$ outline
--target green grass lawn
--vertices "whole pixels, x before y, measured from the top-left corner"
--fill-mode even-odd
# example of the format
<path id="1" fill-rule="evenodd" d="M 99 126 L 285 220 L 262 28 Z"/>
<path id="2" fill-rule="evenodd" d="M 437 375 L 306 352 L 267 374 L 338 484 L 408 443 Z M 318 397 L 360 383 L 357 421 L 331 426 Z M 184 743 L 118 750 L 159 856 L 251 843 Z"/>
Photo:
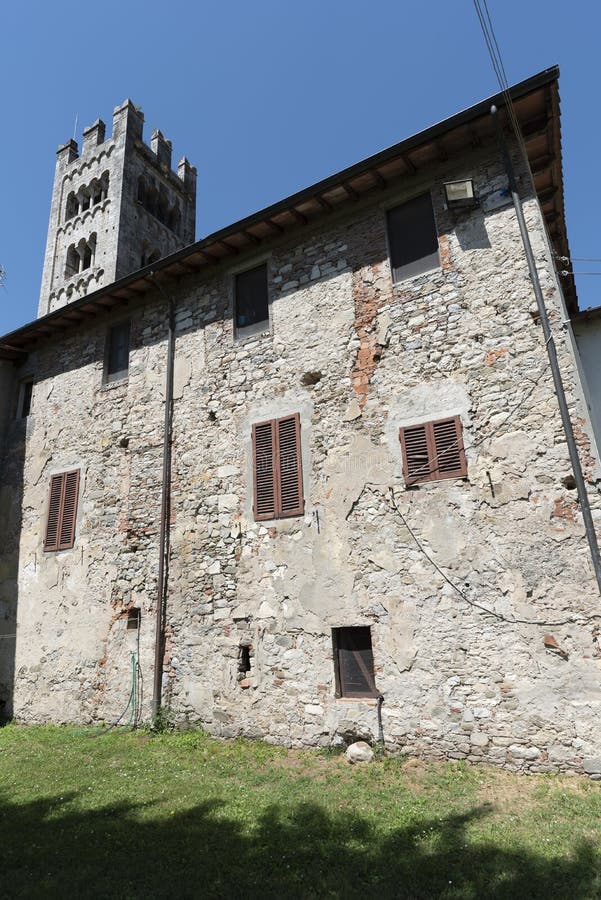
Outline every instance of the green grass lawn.
<path id="1" fill-rule="evenodd" d="M 601 785 L 581 778 L 516 776 L 487 767 L 469 767 L 460 763 L 428 764 L 401 757 L 383 759 L 364 767 L 350 767 L 343 756 L 293 751 L 245 741 L 218 742 L 199 732 L 157 735 L 111 732 L 98 737 L 69 728 L 8 726 L 0 730 L 0 897 L 93 897 L 370 898 L 571 898 L 601 898 L 600 831 Z"/>

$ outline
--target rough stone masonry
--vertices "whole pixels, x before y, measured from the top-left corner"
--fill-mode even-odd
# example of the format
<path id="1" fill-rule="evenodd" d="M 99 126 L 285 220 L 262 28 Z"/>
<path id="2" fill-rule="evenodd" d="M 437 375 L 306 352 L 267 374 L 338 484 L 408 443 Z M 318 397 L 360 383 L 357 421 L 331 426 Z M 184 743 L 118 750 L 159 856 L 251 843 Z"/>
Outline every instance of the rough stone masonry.
<path id="1" fill-rule="evenodd" d="M 378 738 L 377 700 L 337 696 L 332 629 L 369 626 L 385 746 L 430 757 L 479 760 L 530 772 L 598 770 L 601 736 L 601 661 L 599 601 L 513 206 L 488 202 L 507 186 L 498 150 L 492 139 L 468 153 L 443 160 L 292 233 L 278 235 L 230 261 L 182 276 L 168 287 L 176 306 L 172 488 L 163 701 L 175 723 L 195 723 L 224 738 L 242 734 L 292 746 L 328 746 Z M 3 363 L 4 383 L 34 376 L 31 414 L 6 422 L 0 513 L 5 524 L 0 587 L 5 620 L 17 623 L 11 708 L 22 722 L 111 722 L 121 714 L 130 694 L 132 653 L 140 662 L 143 716 L 148 717 L 152 686 L 163 437 L 167 320 L 165 296 L 153 289 L 122 311 L 97 316 L 39 343 L 19 364 Z M 288 519 L 254 521 L 252 424 L 299 413 L 305 513 Z M 589 482 L 597 475 L 595 454 L 540 206 L 520 166 L 524 206 Z M 399 433 L 402 427 L 459 415 L 467 463 L 467 477 L 406 485 Z M 386 210 L 424 192 L 431 192 L 441 265 L 394 285 L 389 261 Z M 74 548 L 49 554 L 43 548 L 50 478 L 69 469 L 79 469 L 81 478 Z M 235 275 L 267 262 L 270 305 L 268 329 L 237 339 L 232 322 Z M 107 328 L 126 315 L 132 321 L 128 378 L 110 384 L 103 382 Z M 480 204 L 457 217 L 446 208 L 443 182 L 472 176 Z M 140 630 L 126 628 L 129 609 L 141 610 Z M 591 489 L 595 517 L 599 517 L 599 496 Z"/>

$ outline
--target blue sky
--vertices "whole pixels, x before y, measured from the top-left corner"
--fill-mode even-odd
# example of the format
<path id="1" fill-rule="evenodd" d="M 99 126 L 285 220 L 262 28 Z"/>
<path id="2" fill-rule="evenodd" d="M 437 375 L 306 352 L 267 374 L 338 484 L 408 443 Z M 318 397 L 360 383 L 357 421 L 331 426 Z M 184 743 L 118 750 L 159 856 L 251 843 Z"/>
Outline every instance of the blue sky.
<path id="1" fill-rule="evenodd" d="M 425 5 L 394 0 L 231 0 L 227 3 L 202 0 L 172 5 L 148 0 L 107 0 L 93 4 L 63 0 L 57 3 L 20 1 L 3 8 L 0 77 L 4 126 L 0 180 L 0 262 L 8 272 L 4 289 L 0 291 L 0 333 L 6 333 L 36 316 L 57 145 L 72 137 L 76 115 L 79 133 L 99 116 L 110 126 L 113 108 L 129 97 L 144 109 L 146 140 L 155 126 L 173 141 L 175 161 L 185 154 L 198 167 L 198 238 L 349 165 L 498 91 L 471 0 L 435 0 Z M 513 83 L 556 63 L 560 64 L 566 208 L 571 252 L 574 257 L 601 257 L 599 150 L 601 143 L 597 62 L 601 4 L 579 0 L 568 5 L 552 0 L 488 0 L 509 79 Z M 585 276 L 577 280 L 581 308 L 601 304 L 601 278 Z M 576 271 L 601 270 L 601 264 L 575 263 Z"/>

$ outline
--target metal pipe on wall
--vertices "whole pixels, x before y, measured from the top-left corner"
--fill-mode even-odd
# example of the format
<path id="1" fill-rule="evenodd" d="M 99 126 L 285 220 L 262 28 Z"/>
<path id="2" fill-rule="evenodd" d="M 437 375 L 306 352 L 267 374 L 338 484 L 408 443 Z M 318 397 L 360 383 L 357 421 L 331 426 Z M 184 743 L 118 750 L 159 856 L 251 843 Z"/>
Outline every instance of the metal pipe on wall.
<path id="1" fill-rule="evenodd" d="M 579 456 L 569 412 L 555 346 L 529 236 L 522 207 L 512 162 L 507 148 L 499 118 L 497 107 L 493 105 L 490 112 L 496 129 L 507 177 L 527 262 L 530 279 L 532 283 L 537 305 L 557 398 L 569 455 L 575 480 L 587 538 L 598 587 L 601 595 L 601 562 L 598 543 Z"/>
<path id="2" fill-rule="evenodd" d="M 171 457 L 173 414 L 173 385 L 175 350 L 175 304 L 172 296 L 166 295 L 153 272 L 151 275 L 158 288 L 168 302 L 168 325 L 163 450 L 162 485 L 159 542 L 159 564 L 156 603 L 155 649 L 152 706 L 152 722 L 155 726 L 159 719 L 161 705 L 164 649 L 164 633 L 166 602 L 166 592 L 168 576 L 169 530 L 171 476 Z"/>

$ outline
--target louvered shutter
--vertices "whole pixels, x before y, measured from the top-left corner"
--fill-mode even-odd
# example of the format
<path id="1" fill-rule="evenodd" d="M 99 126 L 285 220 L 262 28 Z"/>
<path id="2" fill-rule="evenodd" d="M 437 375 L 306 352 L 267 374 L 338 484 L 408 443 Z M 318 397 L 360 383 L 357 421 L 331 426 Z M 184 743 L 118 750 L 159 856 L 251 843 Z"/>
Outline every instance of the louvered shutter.
<path id="1" fill-rule="evenodd" d="M 428 430 L 426 424 L 401 429 L 400 435 L 403 453 L 403 473 L 408 484 L 431 480 L 430 468 L 431 449 L 428 437 Z"/>
<path id="2" fill-rule="evenodd" d="M 448 478 L 465 477 L 467 473 L 467 465 L 462 437 L 461 421 L 459 416 L 403 428 L 399 431 L 403 455 L 403 472 L 407 485 Z"/>
<path id="3" fill-rule="evenodd" d="M 50 486 L 48 512 L 44 548 L 45 551 L 55 550 L 58 546 L 58 540 L 63 483 L 64 476 L 62 474 L 52 476 Z"/>
<path id="4" fill-rule="evenodd" d="M 432 423 L 433 440 L 436 457 L 434 469 L 437 478 L 462 477 L 467 474 L 466 462 L 462 438 L 461 423 L 458 416 L 453 418 Z"/>
<path id="5" fill-rule="evenodd" d="M 75 529 L 77 510 L 79 479 L 79 469 L 71 472 L 65 473 L 63 484 L 63 497 L 62 512 L 59 535 L 58 549 L 68 549 L 73 547 L 75 535 Z"/>
<path id="6" fill-rule="evenodd" d="M 276 420 L 278 447 L 278 455 L 277 464 L 279 485 L 279 504 L 278 515 L 282 517 L 300 516 L 304 511 L 300 433 L 300 421 L 299 414 L 294 415 Z"/>
<path id="7" fill-rule="evenodd" d="M 254 505 L 255 521 L 276 518 L 276 493 L 277 489 L 276 456 L 276 435 L 275 422 L 274 420 L 253 425 L 253 433 Z"/>
<path id="8" fill-rule="evenodd" d="M 302 515 L 304 509 L 300 433 L 300 419 L 298 414 L 253 425 L 254 516 L 256 521 Z"/>
<path id="9" fill-rule="evenodd" d="M 48 513 L 44 546 L 44 551 L 70 549 L 74 543 L 78 496 L 79 480 L 79 470 L 76 470 L 52 476 L 50 485 Z"/>

